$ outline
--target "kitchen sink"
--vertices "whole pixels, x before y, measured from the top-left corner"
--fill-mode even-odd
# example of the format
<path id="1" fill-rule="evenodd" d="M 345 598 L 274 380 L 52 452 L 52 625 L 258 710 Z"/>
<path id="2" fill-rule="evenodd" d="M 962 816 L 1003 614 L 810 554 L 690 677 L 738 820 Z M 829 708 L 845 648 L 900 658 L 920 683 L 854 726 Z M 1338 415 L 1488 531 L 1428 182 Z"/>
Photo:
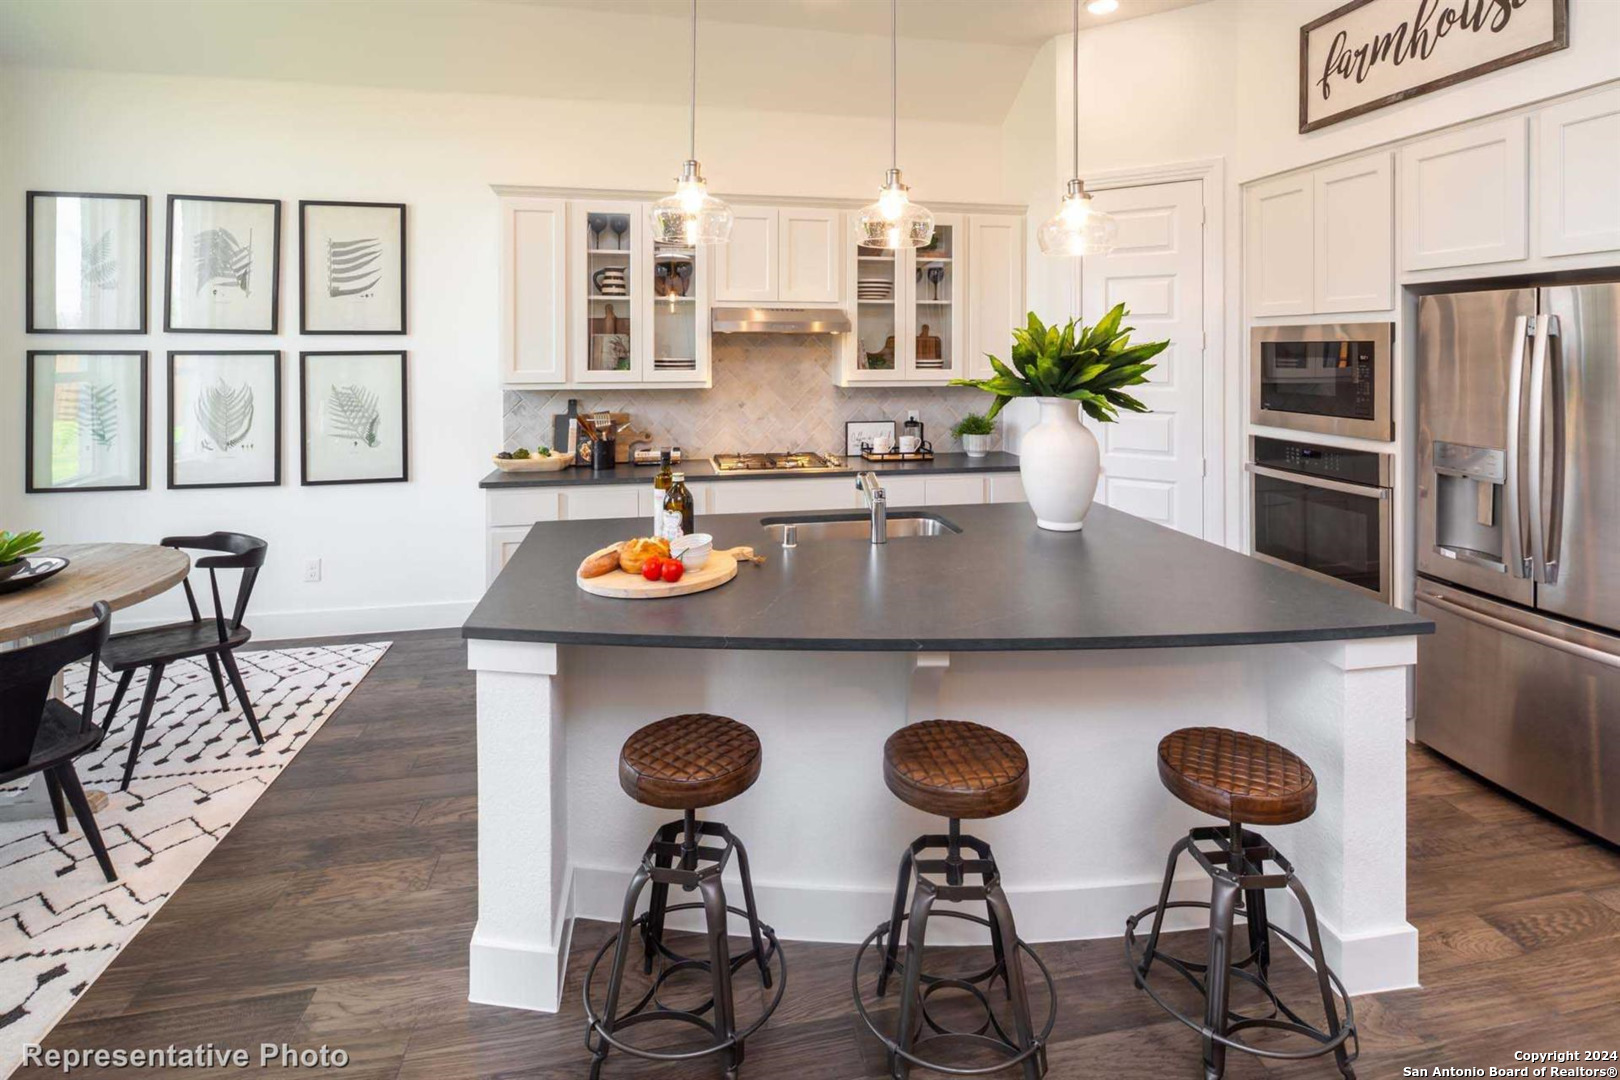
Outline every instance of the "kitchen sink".
<path id="1" fill-rule="evenodd" d="M 760 521 L 784 547 L 794 547 L 798 542 L 828 540 L 871 540 L 871 516 L 865 512 L 859 513 L 767 517 Z M 886 514 L 887 538 L 894 539 L 913 537 L 932 537 L 962 533 L 960 527 L 942 517 L 924 512 L 896 510 Z"/>

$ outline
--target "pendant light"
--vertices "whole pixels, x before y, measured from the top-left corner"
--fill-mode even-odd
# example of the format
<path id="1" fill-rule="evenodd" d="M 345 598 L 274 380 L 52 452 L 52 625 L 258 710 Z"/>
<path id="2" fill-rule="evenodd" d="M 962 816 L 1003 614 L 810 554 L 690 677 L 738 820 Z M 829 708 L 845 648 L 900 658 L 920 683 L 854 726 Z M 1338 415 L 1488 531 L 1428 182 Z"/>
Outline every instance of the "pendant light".
<path id="1" fill-rule="evenodd" d="M 887 171 L 877 202 L 864 207 L 856 216 L 855 227 L 857 243 L 863 247 L 892 249 L 921 248 L 933 240 L 934 218 L 932 212 L 911 202 L 897 163 L 897 0 L 891 0 L 891 166 Z"/>
<path id="2" fill-rule="evenodd" d="M 1094 207 L 1091 195 L 1085 191 L 1084 182 L 1079 176 L 1079 0 L 1073 0 L 1073 174 L 1067 185 L 1067 192 L 1058 213 L 1043 223 L 1038 232 L 1038 243 L 1043 254 L 1059 256 L 1078 256 L 1110 253 L 1117 243 L 1118 223 L 1114 217 Z"/>
<path id="3" fill-rule="evenodd" d="M 733 211 L 724 201 L 709 195 L 695 151 L 697 76 L 697 0 L 691 0 L 691 82 L 689 158 L 684 162 L 675 193 L 653 203 L 650 213 L 654 241 L 665 244 L 694 245 L 722 244 L 729 241 L 734 218 Z"/>

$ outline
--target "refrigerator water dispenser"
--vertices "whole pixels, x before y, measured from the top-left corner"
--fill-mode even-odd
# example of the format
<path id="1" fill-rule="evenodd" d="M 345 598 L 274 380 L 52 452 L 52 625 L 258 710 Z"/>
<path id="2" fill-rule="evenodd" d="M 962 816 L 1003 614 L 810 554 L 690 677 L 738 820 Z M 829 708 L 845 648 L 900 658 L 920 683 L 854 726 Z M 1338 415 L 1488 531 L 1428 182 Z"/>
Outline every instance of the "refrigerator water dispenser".
<path id="1" fill-rule="evenodd" d="M 1506 474 L 1505 450 L 1473 446 L 1436 440 L 1433 445 L 1433 465 L 1435 474 L 1435 545 L 1440 554 L 1472 562 L 1493 565 L 1505 570 L 1504 501 Z"/>

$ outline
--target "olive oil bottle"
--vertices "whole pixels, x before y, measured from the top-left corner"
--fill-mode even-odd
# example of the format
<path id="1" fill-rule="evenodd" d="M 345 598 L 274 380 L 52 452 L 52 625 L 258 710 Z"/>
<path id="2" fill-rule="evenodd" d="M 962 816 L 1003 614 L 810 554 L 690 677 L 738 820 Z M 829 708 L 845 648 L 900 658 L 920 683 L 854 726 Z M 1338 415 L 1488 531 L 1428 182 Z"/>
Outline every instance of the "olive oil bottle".
<path id="1" fill-rule="evenodd" d="M 661 536 L 668 541 L 690 534 L 694 531 L 693 499 L 684 482 L 684 472 L 673 472 L 670 488 L 665 492 L 662 507 L 663 515 Z"/>
<path id="2" fill-rule="evenodd" d="M 663 510 L 665 496 L 672 483 L 672 456 L 669 450 L 660 451 L 660 467 L 653 482 L 655 492 L 653 500 L 652 535 L 656 538 L 666 538 L 664 531 L 664 515 Z"/>

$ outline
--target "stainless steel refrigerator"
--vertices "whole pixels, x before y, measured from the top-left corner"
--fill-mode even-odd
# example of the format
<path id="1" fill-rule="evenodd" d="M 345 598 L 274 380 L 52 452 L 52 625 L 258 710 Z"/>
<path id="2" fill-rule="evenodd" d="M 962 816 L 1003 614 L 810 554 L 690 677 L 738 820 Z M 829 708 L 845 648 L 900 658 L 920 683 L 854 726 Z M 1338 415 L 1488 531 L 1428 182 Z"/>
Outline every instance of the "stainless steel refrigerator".
<path id="1" fill-rule="evenodd" d="M 1419 639 L 1415 710 L 1417 739 L 1453 760 L 1583 828 L 1620 843 L 1620 282 L 1427 295 L 1419 300 L 1417 611 L 1437 624 L 1435 635 Z"/>

